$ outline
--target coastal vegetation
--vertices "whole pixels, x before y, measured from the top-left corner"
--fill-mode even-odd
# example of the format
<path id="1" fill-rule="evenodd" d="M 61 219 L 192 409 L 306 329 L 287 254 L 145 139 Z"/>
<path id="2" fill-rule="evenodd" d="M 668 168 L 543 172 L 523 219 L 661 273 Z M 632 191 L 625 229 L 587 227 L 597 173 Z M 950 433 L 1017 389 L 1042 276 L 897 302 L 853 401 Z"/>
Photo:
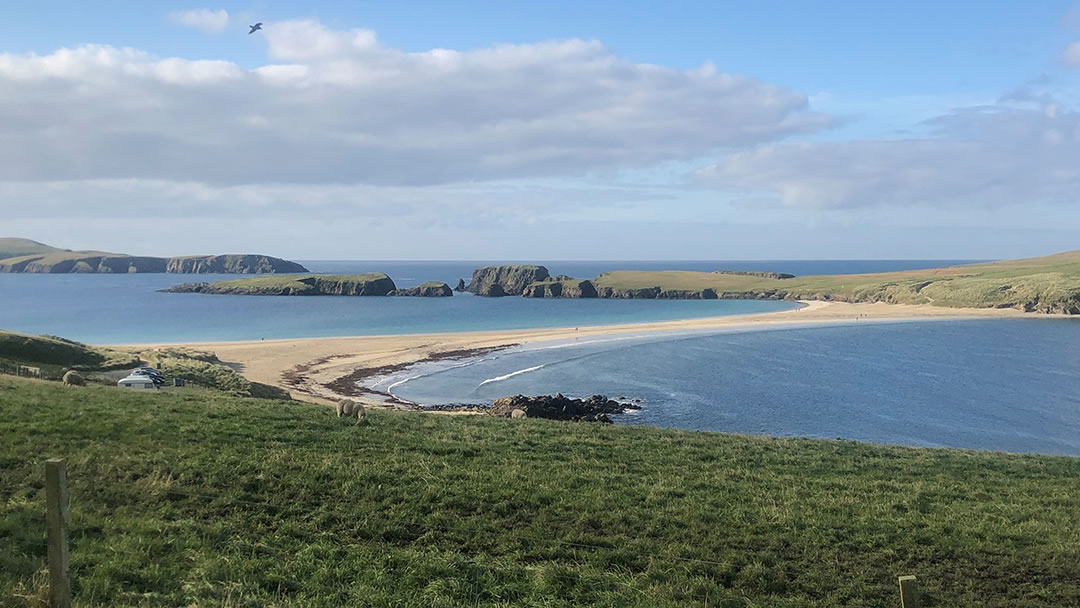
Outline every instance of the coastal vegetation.
<path id="1" fill-rule="evenodd" d="M 60 377 L 65 370 L 96 371 L 104 371 L 128 368 L 138 365 L 140 359 L 134 353 L 100 347 L 91 346 L 59 337 L 30 335 L 0 330 L 0 363 L 6 368 L 20 365 L 36 367 L 42 370 L 46 375 Z"/>
<path id="2" fill-rule="evenodd" d="M 71 549 L 75 605 L 392 606 L 786 606 L 897 606 L 896 576 L 917 574 L 927 606 L 1067 606 L 1080 604 L 1080 496 L 1075 491 L 1080 459 L 867 445 L 854 442 L 766 438 L 540 420 L 370 411 L 365 426 L 336 416 L 331 408 L 211 394 L 135 394 L 100 386 L 76 387 L 0 376 L 0 435 L 6 438 L 0 466 L 0 606 L 46 605 L 43 459 L 66 458 L 70 479 Z"/>
<path id="3" fill-rule="evenodd" d="M 119 273 L 251 274 L 308 272 L 302 265 L 271 256 L 247 254 L 204 256 L 188 256 L 167 258 L 142 256 L 93 251 L 74 251 L 56 248 L 26 239 L 0 238 L 0 272 L 17 273 Z"/>

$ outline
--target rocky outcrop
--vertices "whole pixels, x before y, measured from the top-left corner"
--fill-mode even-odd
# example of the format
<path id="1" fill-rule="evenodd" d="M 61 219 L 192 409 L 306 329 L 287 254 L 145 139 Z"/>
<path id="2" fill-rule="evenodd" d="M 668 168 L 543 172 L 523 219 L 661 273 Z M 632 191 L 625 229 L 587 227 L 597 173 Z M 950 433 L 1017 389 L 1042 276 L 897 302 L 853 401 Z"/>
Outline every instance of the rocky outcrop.
<path id="1" fill-rule="evenodd" d="M 299 264 L 278 258 L 262 255 L 217 255 L 219 256 L 186 257 L 172 258 L 168 260 L 166 272 L 173 273 L 202 274 L 210 273 L 219 274 L 253 274 L 276 273 L 296 273 L 307 272 L 306 268 Z"/>
<path id="2" fill-rule="evenodd" d="M 477 295 L 495 297 L 507 295 L 522 295 L 531 284 L 547 281 L 550 277 L 546 267 L 533 265 L 504 265 L 480 268 L 474 271 L 472 279 L 466 290 Z"/>
<path id="3" fill-rule="evenodd" d="M 563 279 L 553 281 L 547 281 L 530 284 L 523 293 L 523 297 L 542 298 L 598 298 L 597 290 L 590 280 Z"/>
<path id="4" fill-rule="evenodd" d="M 608 415 L 624 413 L 629 410 L 641 409 L 638 405 L 616 401 L 600 395 L 595 395 L 583 400 L 569 398 L 559 394 L 552 396 L 539 396 L 533 397 L 522 395 L 501 398 L 494 401 L 489 411 L 492 416 L 503 417 L 512 417 L 515 411 L 524 412 L 526 418 L 543 418 L 555 420 L 612 423 Z"/>
<path id="5" fill-rule="evenodd" d="M 211 283 L 189 283 L 178 285 L 161 291 L 173 293 L 194 293 L 220 295 L 308 296 L 330 295 L 345 296 L 385 296 L 395 291 L 396 287 L 391 279 L 386 275 L 379 272 L 363 275 L 313 275 L 293 277 L 272 277 L 244 279 Z"/>
<path id="6" fill-rule="evenodd" d="M 231 255 L 167 258 L 74 252 L 62 252 L 40 255 L 32 255 L 0 260 L 0 272 L 11 273 L 187 273 L 255 274 L 308 272 L 302 265 L 278 258 L 261 255 Z"/>
<path id="7" fill-rule="evenodd" d="M 446 283 L 431 281 L 415 287 L 404 289 L 396 289 L 388 294 L 392 296 L 433 297 L 449 297 L 453 295 L 453 291 Z"/>
<path id="8" fill-rule="evenodd" d="M 453 291 L 461 293 L 466 291 L 466 285 L 464 279 L 459 279 L 458 284 L 454 287 Z"/>

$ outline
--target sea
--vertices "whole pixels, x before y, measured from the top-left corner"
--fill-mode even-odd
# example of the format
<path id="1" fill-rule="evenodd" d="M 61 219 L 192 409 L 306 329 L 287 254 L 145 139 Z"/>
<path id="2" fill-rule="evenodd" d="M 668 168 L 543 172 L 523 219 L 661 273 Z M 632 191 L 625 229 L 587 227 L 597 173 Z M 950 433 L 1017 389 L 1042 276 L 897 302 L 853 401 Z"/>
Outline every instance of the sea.
<path id="1" fill-rule="evenodd" d="M 641 410 L 616 416 L 616 423 L 711 431 L 853 440 L 927 447 L 947 447 L 1080 456 L 1080 319 L 999 319 L 844 324 L 840 325 L 602 337 L 518 347 L 465 360 L 428 364 L 369 381 L 403 399 L 425 405 L 484 403 L 505 395 L 562 393 L 576 398 L 600 393 L 641 403 Z M 144 274 L 124 275 L 54 275 L 0 274 L 0 329 L 55 335 L 97 344 L 130 344 L 373 335 L 602 325 L 755 313 L 789 308 L 791 303 L 764 301 L 590 300 L 482 298 L 460 293 L 450 298 L 260 297 L 160 293 L 180 282 L 219 280 L 236 276 Z M 797 274 L 845 274 L 927 268 L 975 260 L 701 261 L 543 262 L 552 273 L 588 278 L 608 270 L 762 270 Z M 304 261 L 309 270 L 328 273 L 387 272 L 401 288 L 436 279 L 452 285 L 488 262 Z"/>

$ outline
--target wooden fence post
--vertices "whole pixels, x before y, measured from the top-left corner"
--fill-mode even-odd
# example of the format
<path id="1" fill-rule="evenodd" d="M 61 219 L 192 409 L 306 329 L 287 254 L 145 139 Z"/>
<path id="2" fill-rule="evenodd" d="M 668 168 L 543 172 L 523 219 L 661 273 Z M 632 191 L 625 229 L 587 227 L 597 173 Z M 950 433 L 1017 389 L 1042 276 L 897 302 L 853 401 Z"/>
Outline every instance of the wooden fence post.
<path id="1" fill-rule="evenodd" d="M 921 598 L 916 577 L 914 576 L 902 576 L 898 578 L 900 588 L 901 604 L 901 608 L 921 608 Z"/>
<path id="2" fill-rule="evenodd" d="M 63 459 L 51 459 L 46 461 L 47 538 L 48 542 L 48 560 L 50 607 L 55 608 L 70 608 L 72 600 L 70 582 L 68 535 L 68 501 L 66 463 Z"/>

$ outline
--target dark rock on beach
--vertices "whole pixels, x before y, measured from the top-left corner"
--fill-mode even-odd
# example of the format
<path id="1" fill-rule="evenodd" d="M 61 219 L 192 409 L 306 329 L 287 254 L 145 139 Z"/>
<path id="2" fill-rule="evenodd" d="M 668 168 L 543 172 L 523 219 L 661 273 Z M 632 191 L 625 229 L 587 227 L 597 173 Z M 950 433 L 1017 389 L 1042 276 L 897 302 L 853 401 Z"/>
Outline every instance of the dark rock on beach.
<path id="1" fill-rule="evenodd" d="M 631 410 L 641 409 L 637 405 L 616 401 L 601 395 L 595 395 L 582 400 L 569 398 L 559 394 L 552 396 L 537 396 L 533 397 L 522 395 L 501 398 L 494 401 L 489 411 L 492 416 L 510 418 L 516 409 L 525 413 L 527 417 L 569 421 L 612 423 L 609 414 L 619 414 Z"/>

